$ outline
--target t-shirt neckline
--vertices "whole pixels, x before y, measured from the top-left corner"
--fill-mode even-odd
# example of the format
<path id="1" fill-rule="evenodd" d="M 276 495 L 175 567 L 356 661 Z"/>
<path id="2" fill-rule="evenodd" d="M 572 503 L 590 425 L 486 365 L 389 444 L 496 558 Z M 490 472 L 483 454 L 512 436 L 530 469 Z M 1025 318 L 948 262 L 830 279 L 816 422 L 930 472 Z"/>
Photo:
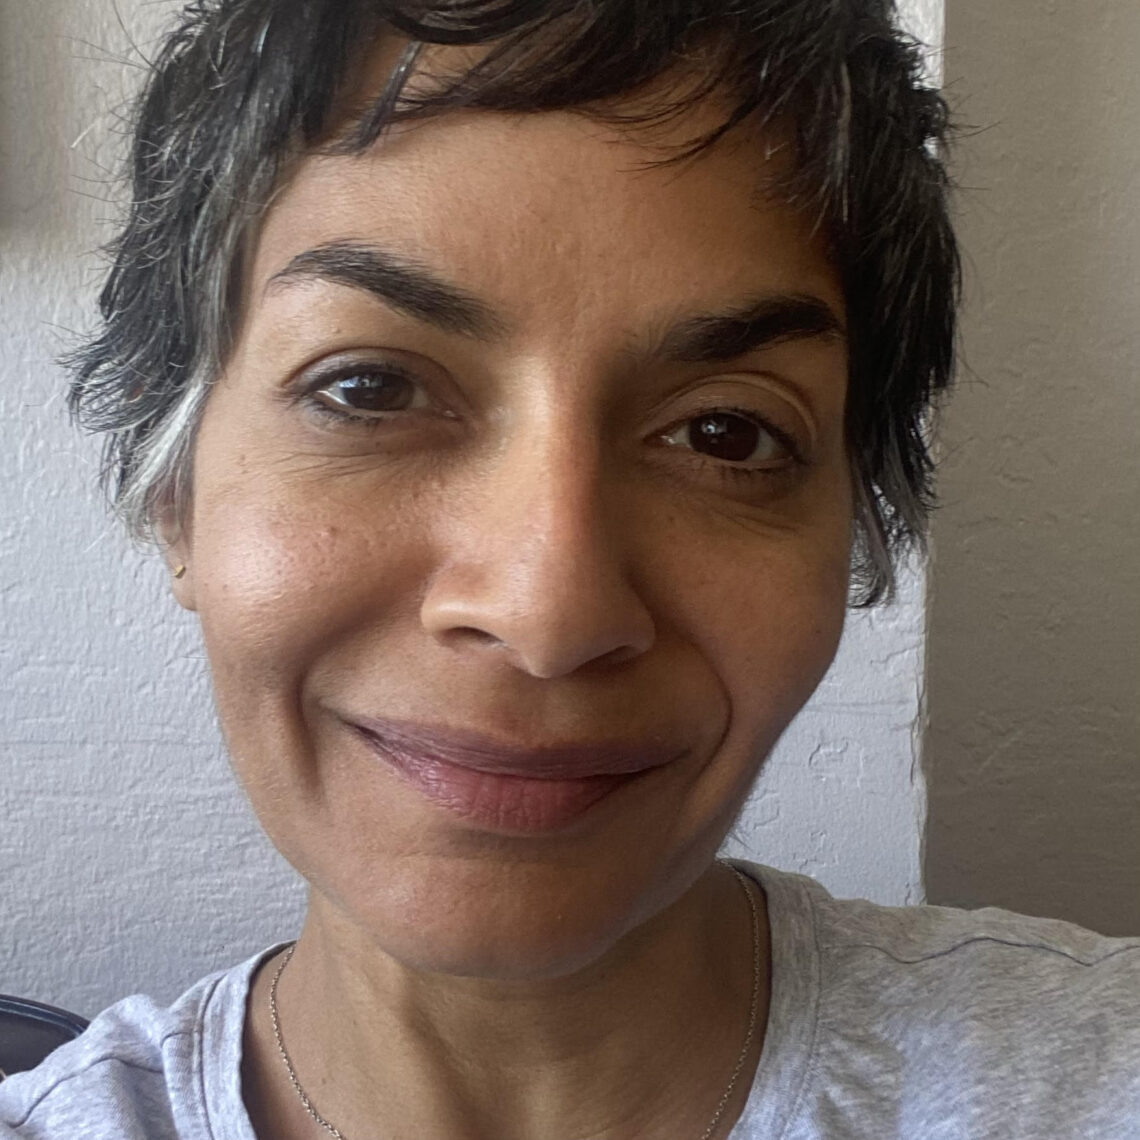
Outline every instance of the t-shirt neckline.
<path id="1" fill-rule="evenodd" d="M 794 1115 L 808 1075 L 817 1032 L 820 964 L 812 901 L 799 879 L 753 862 L 732 858 L 725 860 L 756 881 L 765 893 L 770 931 L 772 987 L 764 1045 L 746 1105 L 728 1140 L 750 1140 L 754 1135 L 779 1140 Z M 258 1140 L 244 1101 L 241 1082 L 245 1025 L 253 976 L 264 963 L 292 943 L 286 940 L 268 947 L 218 977 L 203 997 L 201 1035 L 193 1069 L 206 1116 L 206 1133 L 210 1140 Z"/>
<path id="2" fill-rule="evenodd" d="M 771 990 L 765 1039 L 747 1104 L 727 1140 L 751 1140 L 755 1137 L 777 1140 L 784 1135 L 796 1113 L 806 1085 L 817 1038 L 821 966 L 813 901 L 804 879 L 755 863 L 732 858 L 725 860 L 758 882 L 766 896 L 770 932 Z"/>
<path id="3" fill-rule="evenodd" d="M 213 990 L 203 999 L 202 1028 L 195 1068 L 200 1081 L 200 1091 L 206 1114 L 207 1135 L 213 1140 L 258 1140 L 243 1097 L 242 1078 L 245 1027 L 254 974 L 263 964 L 291 944 L 291 940 L 275 944 L 258 953 L 222 975 Z"/>

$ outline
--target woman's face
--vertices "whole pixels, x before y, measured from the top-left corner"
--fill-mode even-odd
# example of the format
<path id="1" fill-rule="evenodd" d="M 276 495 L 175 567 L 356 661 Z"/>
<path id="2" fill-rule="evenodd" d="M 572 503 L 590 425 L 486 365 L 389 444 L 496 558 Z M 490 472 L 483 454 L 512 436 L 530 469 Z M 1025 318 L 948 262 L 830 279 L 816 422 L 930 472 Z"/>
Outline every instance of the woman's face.
<path id="1" fill-rule="evenodd" d="M 760 147 L 721 147 L 684 166 L 648 167 L 645 141 L 569 114 L 475 114 L 448 115 L 400 132 L 361 157 L 308 157 L 272 205 L 253 253 L 239 342 L 206 407 L 195 449 L 193 507 L 176 551 L 189 572 L 175 587 L 182 602 L 199 613 L 232 761 L 269 836 L 312 885 L 314 905 L 407 964 L 459 974 L 506 977 L 553 975 L 597 959 L 625 933 L 681 895 L 710 863 L 767 754 L 831 662 L 844 619 L 852 509 L 843 427 L 847 361 L 840 285 L 808 221 L 757 194 L 766 175 Z M 707 126 L 700 113 L 670 128 L 673 142 Z M 477 776 L 466 765 L 508 762 L 514 776 Z M 539 755 L 548 745 L 601 750 Z M 620 766 L 644 769 L 617 781 Z"/>

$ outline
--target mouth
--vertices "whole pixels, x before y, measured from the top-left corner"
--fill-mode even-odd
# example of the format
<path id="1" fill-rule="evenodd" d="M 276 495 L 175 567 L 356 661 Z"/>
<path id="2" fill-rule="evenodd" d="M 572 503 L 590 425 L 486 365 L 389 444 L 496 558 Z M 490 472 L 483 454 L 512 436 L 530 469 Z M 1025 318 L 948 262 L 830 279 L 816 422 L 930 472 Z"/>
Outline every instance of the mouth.
<path id="1" fill-rule="evenodd" d="M 678 758 L 679 750 L 655 744 L 609 742 L 522 748 L 467 730 L 446 729 L 368 718 L 353 718 L 347 722 L 378 758 L 432 802 L 475 825 L 492 831 L 529 835 L 564 829 L 624 785 Z"/>

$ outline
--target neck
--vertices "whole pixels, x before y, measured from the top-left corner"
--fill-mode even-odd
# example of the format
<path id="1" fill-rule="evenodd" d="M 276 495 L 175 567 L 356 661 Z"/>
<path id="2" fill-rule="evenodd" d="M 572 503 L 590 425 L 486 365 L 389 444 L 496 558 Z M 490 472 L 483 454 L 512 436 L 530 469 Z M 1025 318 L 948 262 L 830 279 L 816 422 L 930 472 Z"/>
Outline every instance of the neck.
<path id="1" fill-rule="evenodd" d="M 523 1140 L 555 1134 L 568 1140 L 700 1139 L 714 1117 L 738 1061 L 748 1028 L 755 968 L 751 909 L 729 869 L 714 864 L 676 903 L 629 933 L 594 962 L 566 976 L 522 981 L 464 977 L 410 969 L 347 926 L 336 910 L 314 901 L 293 957 L 280 977 L 277 997 L 283 1038 L 302 1086 L 320 1113 L 351 1140 L 442 1134 L 461 1140 Z M 262 969 L 254 987 L 247 1037 L 248 1061 L 243 1077 L 257 1134 L 282 1140 L 326 1135 L 305 1111 L 290 1083 L 268 1021 L 268 990 L 277 961 Z M 727 1136 L 747 1099 L 763 1037 L 768 995 L 768 927 L 762 891 L 749 884 L 759 917 L 760 991 L 753 1042 L 714 1136 Z"/>

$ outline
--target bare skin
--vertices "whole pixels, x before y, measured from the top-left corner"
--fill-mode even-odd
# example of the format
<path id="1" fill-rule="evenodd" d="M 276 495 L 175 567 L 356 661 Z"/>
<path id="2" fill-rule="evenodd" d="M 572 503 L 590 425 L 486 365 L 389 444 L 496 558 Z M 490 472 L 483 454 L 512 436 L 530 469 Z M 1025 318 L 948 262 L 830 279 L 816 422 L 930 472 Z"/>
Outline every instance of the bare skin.
<path id="1" fill-rule="evenodd" d="M 846 602 L 852 499 L 843 431 L 847 360 L 842 289 L 809 220 L 756 192 L 770 172 L 762 145 L 747 137 L 683 167 L 651 168 L 647 141 L 565 113 L 520 116 L 449 114 L 388 139 L 360 158 L 305 158 L 272 204 L 253 254 L 239 344 L 207 403 L 195 450 L 193 513 L 171 532 L 170 559 L 188 567 L 173 589 L 200 618 L 232 761 L 269 836 L 311 885 L 308 918 L 278 992 L 285 1038 L 305 1090 L 349 1140 L 677 1140 L 704 1134 L 744 1043 L 753 973 L 751 915 L 737 881 L 713 860 L 772 746 L 822 678 L 839 642 Z M 651 740 L 677 750 L 671 760 L 611 794 L 569 826 L 530 835 L 474 823 L 431 801 L 371 752 L 351 726 L 363 714 L 476 730 L 518 745 Z M 327 272 L 295 273 L 298 260 L 340 242 L 424 268 L 489 318 L 481 331 L 440 322 Z M 287 1079 L 267 1020 L 272 963 L 258 974 L 249 1006 L 242 1088 L 262 1140 L 303 1140 L 326 1135 L 304 1111 Z M 725 351 L 724 317 L 774 312 L 786 330 Z M 359 376 L 399 391 L 396 410 L 345 411 Z M 716 1134 L 725 1137 L 742 1110 L 759 1056 L 759 1033 Z M 730 454 L 707 450 L 696 422 L 746 441 Z M 710 107 L 668 128 L 680 142 L 716 120 Z M 767 921 L 762 924 L 763 1027 L 767 1005 Z M 718 333 L 696 353 L 694 329 Z"/>
<path id="2" fill-rule="evenodd" d="M 541 1019 L 522 1027 L 510 1012 L 519 987 L 503 984 L 499 1012 L 487 1012 L 487 988 L 439 977 L 411 992 L 400 972 L 390 971 L 391 992 L 378 1002 L 374 988 L 363 992 L 349 979 L 334 977 L 335 993 L 305 996 L 300 974 L 291 974 L 296 956 L 281 976 L 277 1003 L 289 1054 L 315 1107 L 347 1136 L 396 1140 L 420 1136 L 446 1136 L 461 1140 L 517 1140 L 550 1134 L 555 1115 L 559 1135 L 576 1140 L 628 1137 L 661 1140 L 702 1136 L 715 1115 L 745 1043 L 752 994 L 753 958 L 751 919 L 741 892 L 725 870 L 712 871 L 721 912 L 706 926 L 688 919 L 677 932 L 702 932 L 704 966 L 675 959 L 657 930 L 642 930 L 656 960 L 639 960 L 627 978 L 607 977 L 613 965 L 550 982 L 541 998 Z M 277 955 L 260 970 L 250 993 L 242 1087 L 257 1136 L 292 1140 L 327 1135 L 307 1113 L 287 1077 L 268 1015 L 270 985 L 281 958 Z M 761 986 L 754 1037 L 711 1140 L 726 1138 L 744 1108 L 763 1045 L 769 984 L 767 927 L 761 891 L 753 891 L 760 911 Z M 452 1019 L 462 1012 L 467 1031 L 482 1046 L 457 1055 L 411 1012 L 446 1000 Z M 360 1011 L 359 1015 L 331 1027 L 319 1016 L 305 1023 L 305 1011 L 316 1003 Z M 369 1055 L 383 1041 L 383 1065 L 367 1074 L 326 1059 Z M 601 991 L 613 993 L 615 1001 L 600 1015 L 594 997 Z M 741 920 L 720 933 L 718 920 L 729 914 Z M 366 1114 L 352 1116 L 353 1104 L 370 1105 Z M 677 1026 L 691 1026 L 690 1034 L 678 1038 Z"/>

